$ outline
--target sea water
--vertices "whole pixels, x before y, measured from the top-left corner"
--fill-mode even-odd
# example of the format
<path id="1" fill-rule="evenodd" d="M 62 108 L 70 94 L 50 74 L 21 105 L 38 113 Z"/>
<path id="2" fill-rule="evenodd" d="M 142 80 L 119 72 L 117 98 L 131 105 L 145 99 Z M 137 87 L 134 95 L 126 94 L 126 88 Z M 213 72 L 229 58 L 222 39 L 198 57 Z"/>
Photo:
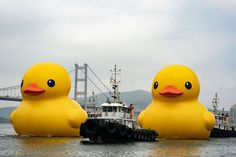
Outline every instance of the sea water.
<path id="1" fill-rule="evenodd" d="M 161 139 L 156 142 L 143 142 L 121 143 L 94 144 L 86 141 L 86 139 L 78 138 L 69 138 L 29 137 L 21 137 L 16 135 L 13 128 L 10 124 L 0 124 L 0 156 L 51 156 L 62 157 L 67 156 L 96 157 L 100 156 L 105 157 L 128 157 L 151 156 L 158 156 L 162 157 L 175 156 L 214 156 L 236 156 L 236 138 L 217 138 L 206 140 L 177 140 Z"/>

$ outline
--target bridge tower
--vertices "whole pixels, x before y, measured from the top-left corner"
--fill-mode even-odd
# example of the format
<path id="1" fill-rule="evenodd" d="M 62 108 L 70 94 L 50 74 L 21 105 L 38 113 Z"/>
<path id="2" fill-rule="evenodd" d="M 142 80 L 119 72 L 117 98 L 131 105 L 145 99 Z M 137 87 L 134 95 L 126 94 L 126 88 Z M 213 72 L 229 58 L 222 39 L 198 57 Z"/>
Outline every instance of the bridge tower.
<path id="1" fill-rule="evenodd" d="M 81 105 L 85 108 L 86 108 L 87 102 L 87 82 L 88 78 L 87 74 L 88 66 L 86 63 L 84 65 L 80 66 L 77 64 L 75 64 L 75 76 L 74 93 L 74 100 L 76 101 L 80 101 Z M 78 77 L 79 72 L 80 72 L 84 73 Z"/>

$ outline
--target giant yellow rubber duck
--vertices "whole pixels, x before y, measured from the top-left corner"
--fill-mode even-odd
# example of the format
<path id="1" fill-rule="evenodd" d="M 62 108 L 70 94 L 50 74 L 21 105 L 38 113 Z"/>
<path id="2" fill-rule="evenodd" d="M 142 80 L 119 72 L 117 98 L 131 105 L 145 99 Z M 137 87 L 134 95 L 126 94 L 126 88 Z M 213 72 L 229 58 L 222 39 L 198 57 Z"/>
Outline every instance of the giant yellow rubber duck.
<path id="1" fill-rule="evenodd" d="M 23 100 L 16 110 L 11 113 L 10 119 L 12 123 L 17 134 L 21 135 L 36 136 L 79 136 L 80 130 L 80 126 L 87 118 L 87 114 L 76 101 L 70 99 L 68 96 L 71 86 L 70 78 L 66 70 L 61 66 L 57 64 L 51 63 L 41 63 L 33 66 L 27 71 L 22 80 L 21 87 L 21 93 L 23 97 Z"/>
<path id="2" fill-rule="evenodd" d="M 155 77 L 153 81 L 152 92 L 153 101 L 147 107 L 144 111 L 142 111 L 138 117 L 138 121 L 139 125 L 143 128 L 148 128 L 156 130 L 159 134 L 159 137 L 170 138 L 208 138 L 210 133 L 214 126 L 215 122 L 214 115 L 210 112 L 199 102 L 198 98 L 200 90 L 200 86 L 199 81 L 195 73 L 189 68 L 185 66 L 181 65 L 170 65 L 160 70 Z"/>

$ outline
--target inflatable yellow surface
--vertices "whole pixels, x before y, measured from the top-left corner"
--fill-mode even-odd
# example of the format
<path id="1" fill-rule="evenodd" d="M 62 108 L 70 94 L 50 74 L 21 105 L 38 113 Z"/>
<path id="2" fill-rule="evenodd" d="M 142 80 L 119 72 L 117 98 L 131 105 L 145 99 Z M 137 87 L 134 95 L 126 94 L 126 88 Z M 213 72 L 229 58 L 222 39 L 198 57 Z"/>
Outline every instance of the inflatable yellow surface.
<path id="1" fill-rule="evenodd" d="M 195 73 L 189 68 L 185 66 L 179 65 L 170 65 L 160 70 L 155 77 L 153 81 L 152 91 L 152 95 L 153 99 L 146 109 L 140 113 L 138 117 L 138 121 L 139 125 L 143 128 L 148 128 L 156 130 L 159 134 L 159 137 L 170 138 L 208 138 L 211 130 L 213 129 L 215 123 L 215 119 L 213 114 L 208 111 L 198 100 L 200 90 L 200 86 L 199 81 Z"/>
<path id="2" fill-rule="evenodd" d="M 10 119 L 12 123 L 17 134 L 21 135 L 36 136 L 79 136 L 80 130 L 80 126 L 87 118 L 87 114 L 76 101 L 70 99 L 68 96 L 71 86 L 70 78 L 66 70 L 61 66 L 57 64 L 51 63 L 41 63 L 33 66 L 27 71 L 22 80 L 21 87 L 21 91 L 23 98 L 23 100 L 16 110 L 11 113 Z"/>

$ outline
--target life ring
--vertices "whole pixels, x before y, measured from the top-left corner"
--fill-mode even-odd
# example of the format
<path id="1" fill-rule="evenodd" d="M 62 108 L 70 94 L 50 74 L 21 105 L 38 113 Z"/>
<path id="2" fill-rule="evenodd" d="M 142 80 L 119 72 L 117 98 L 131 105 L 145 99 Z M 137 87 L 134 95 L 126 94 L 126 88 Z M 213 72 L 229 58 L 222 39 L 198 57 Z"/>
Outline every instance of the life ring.
<path id="1" fill-rule="evenodd" d="M 134 140 L 138 140 L 138 137 L 139 135 L 137 130 L 135 130 L 132 132 L 132 136 Z"/>
<path id="2" fill-rule="evenodd" d="M 145 131 L 141 131 L 140 134 L 140 135 L 141 138 L 140 138 L 143 142 L 145 139 Z"/>
<path id="3" fill-rule="evenodd" d="M 100 128 L 99 133 L 100 136 L 102 137 L 106 137 L 106 126 L 107 122 L 103 119 L 99 119 L 101 120 L 98 120 L 98 124 Z"/>
<path id="4" fill-rule="evenodd" d="M 100 119 L 102 120 L 99 120 L 99 126 L 101 127 L 105 127 L 106 125 L 106 121 L 104 119 Z"/>
<path id="5" fill-rule="evenodd" d="M 214 131 L 213 133 L 213 137 L 221 137 L 219 135 L 219 131 Z"/>
<path id="6" fill-rule="evenodd" d="M 122 136 L 125 136 L 126 135 L 128 130 L 127 126 L 123 125 L 119 125 L 118 130 L 119 130 L 119 134 Z"/>
<path id="7" fill-rule="evenodd" d="M 152 134 L 148 134 L 147 139 L 147 141 L 153 141 L 152 136 Z"/>
<path id="8" fill-rule="evenodd" d="M 157 136 L 158 135 L 154 132 L 151 132 L 151 141 L 155 141 L 155 140 Z"/>
<path id="9" fill-rule="evenodd" d="M 132 129 L 128 128 L 127 133 L 127 137 L 129 140 L 132 139 L 133 134 Z"/>
<path id="10" fill-rule="evenodd" d="M 115 123 L 108 122 L 106 125 L 106 130 L 109 134 L 113 134 L 116 133 L 117 128 L 117 124 Z"/>
<path id="11" fill-rule="evenodd" d="M 82 123 L 80 127 L 80 135 L 84 137 L 85 136 L 84 131 L 84 123 Z"/>
<path id="12" fill-rule="evenodd" d="M 87 120 L 83 126 L 84 130 L 84 132 L 87 136 L 88 134 L 88 137 L 95 136 L 97 135 L 100 128 L 98 124 L 97 120 L 93 120 L 89 119 L 91 120 Z"/>
<path id="13" fill-rule="evenodd" d="M 142 140 L 142 131 L 140 129 L 138 132 L 138 140 Z"/>
<path id="14" fill-rule="evenodd" d="M 236 137 L 236 131 L 232 131 L 233 133 L 233 137 Z"/>
<path id="15" fill-rule="evenodd" d="M 151 133 L 148 131 L 144 131 L 144 135 L 143 136 L 145 141 L 148 141 L 148 135 Z"/>

